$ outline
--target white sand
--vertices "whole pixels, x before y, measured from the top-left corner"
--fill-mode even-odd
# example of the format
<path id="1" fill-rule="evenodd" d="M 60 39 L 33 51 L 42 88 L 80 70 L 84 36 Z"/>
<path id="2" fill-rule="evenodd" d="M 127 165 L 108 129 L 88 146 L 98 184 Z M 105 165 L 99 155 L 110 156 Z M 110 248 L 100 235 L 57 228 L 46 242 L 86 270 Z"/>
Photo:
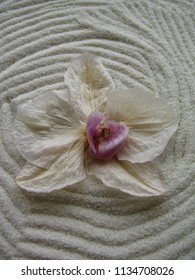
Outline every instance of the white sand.
<path id="1" fill-rule="evenodd" d="M 193 66 L 193 54 L 194 50 L 193 39 L 194 33 L 192 17 L 195 13 L 193 0 L 117 1 L 76 0 L 68 1 L 53 0 L 29 1 L 31 0 L 11 1 L 1 1 L 0 32 L 1 67 L 0 80 L 1 119 L 0 126 L 1 138 L 0 155 L 1 165 L 0 188 L 0 259 L 7 259 L 138 259 L 195 259 L 194 244 L 194 219 L 193 212 L 195 207 L 193 174 L 195 169 L 193 145 L 194 141 L 192 107 L 194 103 Z M 63 88 L 63 75 L 70 61 L 77 55 L 86 52 L 90 52 L 100 57 L 116 83 L 117 87 L 130 87 L 135 85 L 152 90 L 158 95 L 168 99 L 173 105 L 180 119 L 179 128 L 170 141 L 165 151 L 156 162 L 168 194 L 164 199 L 135 199 L 118 191 L 107 188 L 93 178 L 88 178 L 81 184 L 47 195 L 37 195 L 24 192 L 15 185 L 13 178 L 25 162 L 18 152 L 13 139 L 12 128 L 17 104 L 53 88 L 58 89 Z"/>

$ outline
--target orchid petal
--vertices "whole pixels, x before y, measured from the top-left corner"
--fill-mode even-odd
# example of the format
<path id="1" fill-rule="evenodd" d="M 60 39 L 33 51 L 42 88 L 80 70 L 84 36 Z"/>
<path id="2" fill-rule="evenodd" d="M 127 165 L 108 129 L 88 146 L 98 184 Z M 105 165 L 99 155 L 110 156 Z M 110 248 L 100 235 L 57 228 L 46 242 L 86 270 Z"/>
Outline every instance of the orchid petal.
<path id="1" fill-rule="evenodd" d="M 127 144 L 121 149 L 117 155 L 118 159 L 123 160 L 127 160 L 134 163 L 150 161 L 162 153 L 170 138 L 176 130 L 178 126 L 176 117 L 173 108 L 166 101 L 161 98 L 156 98 L 146 91 L 136 88 L 129 90 L 121 90 L 110 92 L 108 96 L 108 102 L 109 118 L 115 119 L 117 121 L 123 121 L 129 128 L 129 134 Z"/>
<path id="2" fill-rule="evenodd" d="M 106 160 L 110 160 L 123 146 L 124 145 L 128 135 L 128 129 L 126 125 L 124 123 L 120 122 L 120 123 L 113 121 L 109 120 L 104 123 L 99 123 L 104 119 L 104 115 L 98 112 L 94 112 L 89 116 L 87 124 L 87 136 L 89 144 L 89 154 L 98 159 Z"/>
<path id="3" fill-rule="evenodd" d="M 88 116 L 91 112 L 98 111 L 105 113 L 106 105 L 106 95 L 108 90 L 114 89 L 114 84 L 110 76 L 99 59 L 89 54 L 84 54 L 86 55 L 79 56 L 68 68 L 65 74 L 65 83 L 69 88 L 71 96 L 72 103 L 74 104 L 76 111 L 80 112 L 80 117 L 84 122 Z"/>
<path id="4" fill-rule="evenodd" d="M 90 148 L 95 152 L 95 146 L 93 140 L 97 125 L 103 120 L 105 119 L 104 115 L 100 112 L 93 112 L 88 116 L 86 129 L 87 133 L 87 136 Z"/>
<path id="5" fill-rule="evenodd" d="M 67 147 L 74 144 L 74 142 L 84 136 L 84 131 L 71 104 L 67 103 L 69 96 L 62 91 L 57 91 L 53 92 L 49 92 L 33 99 L 19 108 L 17 114 L 13 129 L 17 147 L 23 156 L 30 162 L 40 167 L 47 168 L 54 164 L 57 164 L 62 153 L 66 153 Z"/>
<path id="6" fill-rule="evenodd" d="M 114 155 L 118 153 L 119 150 L 123 147 L 124 143 L 125 142 L 128 135 L 128 128 L 124 123 L 120 122 L 120 123 L 113 121 L 107 121 L 105 124 L 105 128 L 110 130 L 110 135 L 103 141 L 99 144 L 98 153 L 99 158 L 106 159 L 106 160 L 111 159 Z"/>
<path id="7" fill-rule="evenodd" d="M 15 179 L 17 185 L 24 189 L 28 191 L 35 192 L 39 192 L 43 193 L 45 192 L 49 192 L 60 189 L 78 182 L 82 181 L 86 176 L 84 165 L 84 144 L 83 139 L 74 143 L 74 145 L 70 145 L 65 153 L 61 155 L 60 159 L 57 164 L 53 167 L 48 169 L 37 167 L 33 165 L 28 162 L 26 164 L 23 168 L 20 173 Z"/>
<path id="8" fill-rule="evenodd" d="M 117 189 L 134 196 L 146 197 L 149 196 L 156 196 L 161 195 L 165 193 L 165 189 L 162 187 L 162 183 L 158 173 L 155 167 L 151 162 L 139 164 L 132 164 L 127 161 L 117 161 L 115 158 L 110 161 L 101 161 L 92 159 L 88 157 L 86 162 L 87 170 L 87 175 L 93 175 L 98 178 L 102 181 L 104 185 Z"/>

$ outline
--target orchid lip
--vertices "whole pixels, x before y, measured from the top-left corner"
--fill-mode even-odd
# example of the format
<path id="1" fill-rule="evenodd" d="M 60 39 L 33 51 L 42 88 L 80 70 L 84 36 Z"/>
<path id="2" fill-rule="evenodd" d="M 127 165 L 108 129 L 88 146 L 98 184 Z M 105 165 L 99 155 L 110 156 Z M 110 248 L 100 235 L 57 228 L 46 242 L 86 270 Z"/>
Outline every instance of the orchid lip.
<path id="1" fill-rule="evenodd" d="M 90 155 L 97 159 L 108 160 L 112 159 L 113 156 L 116 155 L 119 150 L 123 147 L 128 136 L 129 128 L 122 122 L 118 122 L 111 120 L 106 120 L 104 115 L 100 112 L 93 112 L 88 116 L 87 123 L 87 137 L 89 145 L 89 151 Z"/>

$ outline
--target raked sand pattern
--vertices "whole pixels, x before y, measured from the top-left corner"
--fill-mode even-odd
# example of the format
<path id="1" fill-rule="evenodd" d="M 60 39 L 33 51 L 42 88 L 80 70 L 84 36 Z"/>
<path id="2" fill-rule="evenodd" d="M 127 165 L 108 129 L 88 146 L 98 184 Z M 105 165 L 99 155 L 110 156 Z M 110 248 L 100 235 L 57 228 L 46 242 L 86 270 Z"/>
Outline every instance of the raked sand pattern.
<path id="1" fill-rule="evenodd" d="M 41 0 L 2 1 L 0 5 L 0 50 L 1 54 L 0 93 L 1 108 L 0 125 L 0 160 L 1 164 L 0 183 L 0 259 L 195 259 L 195 236 L 194 231 L 195 223 L 194 208 L 195 210 L 194 181 L 195 168 L 194 161 L 194 136 L 193 105 L 195 101 L 194 95 L 194 66 L 193 55 L 195 51 L 194 43 L 194 24 L 195 4 L 193 0 L 116 1 L 76 0 L 55 0 L 51 1 Z M 63 78 L 65 70 L 72 59 L 85 51 L 99 56 L 113 78 L 117 87 L 125 88 L 135 86 L 150 89 L 158 95 L 168 99 L 173 104 L 179 119 L 179 128 L 169 142 L 165 151 L 156 161 L 164 184 L 169 193 L 162 199 L 136 199 L 116 190 L 104 187 L 101 182 L 91 177 L 81 183 L 63 190 L 44 195 L 27 193 L 16 186 L 13 179 L 25 162 L 15 146 L 12 130 L 17 105 L 50 89 L 60 89 L 64 87 Z"/>

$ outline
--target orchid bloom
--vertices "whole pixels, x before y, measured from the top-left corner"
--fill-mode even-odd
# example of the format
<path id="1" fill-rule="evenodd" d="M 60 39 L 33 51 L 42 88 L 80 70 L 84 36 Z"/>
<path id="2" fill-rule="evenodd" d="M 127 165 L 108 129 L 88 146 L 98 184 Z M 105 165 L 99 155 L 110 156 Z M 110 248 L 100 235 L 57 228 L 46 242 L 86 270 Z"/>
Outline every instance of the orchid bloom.
<path id="1" fill-rule="evenodd" d="M 165 191 L 158 173 L 154 165 L 151 161 L 162 153 L 168 141 L 177 128 L 177 121 L 172 107 L 164 99 L 154 97 L 150 92 L 137 88 L 116 90 L 112 79 L 98 58 L 91 55 L 86 54 L 78 57 L 68 68 L 65 74 L 65 83 L 67 87 L 61 91 L 50 91 L 29 101 L 18 108 L 16 119 L 14 123 L 14 134 L 17 146 L 20 152 L 27 161 L 20 173 L 16 178 L 17 185 L 26 190 L 34 192 L 48 192 L 66 187 L 85 179 L 87 175 L 93 175 L 100 179 L 106 186 L 118 189 L 135 196 L 154 196 L 163 194 Z"/>

